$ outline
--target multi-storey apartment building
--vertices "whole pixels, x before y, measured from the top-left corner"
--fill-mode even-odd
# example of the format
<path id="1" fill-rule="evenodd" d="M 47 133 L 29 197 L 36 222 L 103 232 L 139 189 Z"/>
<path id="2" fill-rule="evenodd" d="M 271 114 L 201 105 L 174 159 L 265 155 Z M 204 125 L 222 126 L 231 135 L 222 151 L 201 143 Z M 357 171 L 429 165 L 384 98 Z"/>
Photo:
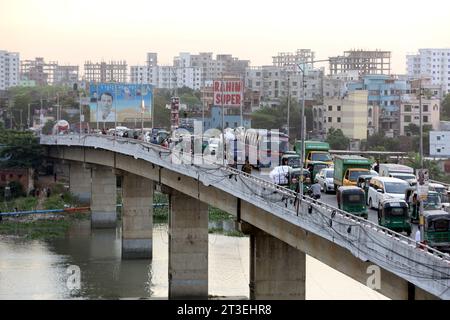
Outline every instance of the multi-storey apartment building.
<path id="1" fill-rule="evenodd" d="M 303 93 L 306 101 L 321 101 L 322 97 L 322 86 L 324 70 L 318 69 L 306 70 L 305 75 L 301 72 L 284 67 L 272 66 L 262 66 L 260 67 L 250 67 L 246 69 L 245 85 L 248 89 L 260 93 L 260 99 L 263 105 L 274 107 L 280 104 L 283 99 L 290 95 L 293 100 L 299 102 L 303 99 Z M 301 86 L 303 81 L 305 82 L 305 87 Z"/>
<path id="2" fill-rule="evenodd" d="M 349 92 L 360 90 L 368 90 L 368 110 L 367 108 L 369 136 L 382 130 L 388 136 L 398 136 L 400 133 L 399 118 L 399 114 L 402 95 L 410 93 L 410 84 L 406 79 L 402 79 L 398 77 L 385 75 L 366 75 L 360 80 L 355 82 L 351 82 L 347 85 Z"/>
<path id="3" fill-rule="evenodd" d="M 433 130 L 440 130 L 440 100 L 436 98 L 427 98 L 423 96 L 421 100 L 414 94 L 415 95 L 411 94 L 402 96 L 400 108 L 400 135 L 409 135 L 409 124 L 414 124 L 419 127 L 420 123 L 420 105 L 422 108 L 422 122 L 423 126 L 427 125 L 431 125 Z"/>
<path id="4" fill-rule="evenodd" d="M 11 87 L 19 85 L 20 77 L 19 72 L 20 68 L 20 57 L 19 53 L 9 52 L 4 50 L 0 50 L 0 90 L 5 90 Z"/>
<path id="5" fill-rule="evenodd" d="M 407 64 L 407 73 L 410 78 L 429 77 L 431 81 L 431 84 L 439 86 L 441 92 L 440 96 L 450 93 L 450 48 L 434 49 L 436 48 L 427 48 L 423 49 L 419 49 L 419 54 L 410 54 L 406 56 Z"/>
<path id="6" fill-rule="evenodd" d="M 341 129 L 347 138 L 358 140 L 367 139 L 367 125 L 368 119 L 367 114 L 368 90 L 359 90 L 357 91 L 349 92 L 348 94 L 342 97 L 325 98 L 323 105 L 315 106 L 313 108 L 313 128 L 319 135 L 326 135 L 330 128 Z"/>

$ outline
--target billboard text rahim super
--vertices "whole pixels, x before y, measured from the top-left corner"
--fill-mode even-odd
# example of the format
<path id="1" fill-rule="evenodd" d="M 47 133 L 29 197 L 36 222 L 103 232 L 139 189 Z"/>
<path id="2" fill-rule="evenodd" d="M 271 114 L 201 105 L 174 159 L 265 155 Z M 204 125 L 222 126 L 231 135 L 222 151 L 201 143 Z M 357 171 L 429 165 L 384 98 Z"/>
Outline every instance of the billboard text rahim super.
<path id="1" fill-rule="evenodd" d="M 98 83 L 89 83 L 91 122 L 129 122 L 142 119 L 147 120 L 151 119 L 152 85 L 132 84 Z"/>

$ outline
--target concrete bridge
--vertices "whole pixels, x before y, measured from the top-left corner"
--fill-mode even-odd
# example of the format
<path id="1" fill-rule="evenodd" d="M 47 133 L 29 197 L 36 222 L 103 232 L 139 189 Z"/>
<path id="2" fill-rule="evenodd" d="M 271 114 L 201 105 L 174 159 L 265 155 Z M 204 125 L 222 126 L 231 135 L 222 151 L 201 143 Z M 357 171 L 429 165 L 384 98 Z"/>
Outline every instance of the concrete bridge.
<path id="1" fill-rule="evenodd" d="M 122 258 L 150 258 L 152 254 L 152 198 L 154 188 L 170 195 L 169 232 L 169 299 L 196 298 L 206 299 L 208 295 L 208 204 L 221 209 L 235 216 L 237 228 L 250 236 L 250 280 L 249 287 L 251 299 L 305 299 L 305 254 L 309 255 L 365 285 L 373 286 L 382 294 L 392 299 L 450 299 L 450 256 L 430 248 L 419 249 L 415 241 L 365 220 L 295 193 L 287 189 L 228 167 L 213 165 L 208 167 L 195 165 L 180 156 L 176 162 L 173 152 L 165 148 L 140 141 L 109 136 L 89 135 L 79 137 L 75 135 L 41 136 L 41 143 L 47 146 L 48 157 L 70 163 L 70 189 L 81 197 L 90 198 L 93 228 L 114 227 L 116 222 L 116 175 L 123 175 Z"/>

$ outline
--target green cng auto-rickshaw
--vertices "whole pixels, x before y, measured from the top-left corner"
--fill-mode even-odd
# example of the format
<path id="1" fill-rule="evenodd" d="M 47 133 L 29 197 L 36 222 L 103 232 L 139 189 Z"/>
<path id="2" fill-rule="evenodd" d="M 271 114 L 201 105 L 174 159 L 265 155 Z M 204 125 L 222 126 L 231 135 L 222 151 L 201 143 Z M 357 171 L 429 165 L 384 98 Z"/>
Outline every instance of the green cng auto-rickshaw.
<path id="1" fill-rule="evenodd" d="M 429 211 L 425 211 L 423 215 L 424 217 L 424 239 L 426 243 L 430 246 L 442 251 L 449 252 L 450 250 L 450 213 L 442 210 L 433 210 Z"/>
<path id="2" fill-rule="evenodd" d="M 297 168 L 293 168 L 289 170 L 289 188 L 294 191 L 299 192 L 299 186 L 301 179 L 301 174 L 303 170 L 303 194 L 306 194 L 307 190 L 308 190 L 310 185 L 311 185 L 310 172 L 306 169 Z"/>
<path id="3" fill-rule="evenodd" d="M 336 192 L 338 207 L 340 209 L 358 216 L 364 217 L 366 219 L 368 218 L 368 214 L 366 204 L 364 191 L 361 188 L 352 186 L 343 186 L 338 188 Z"/>
<path id="4" fill-rule="evenodd" d="M 298 154 L 294 153 L 286 153 L 282 156 L 281 161 L 281 163 L 284 163 L 289 166 L 293 168 L 300 168 L 300 157 Z M 286 160 L 286 164 L 285 162 Z"/>
<path id="5" fill-rule="evenodd" d="M 411 223 L 409 222 L 408 205 L 405 200 L 391 199 L 386 199 L 380 203 L 378 210 L 378 224 L 391 230 L 398 232 L 405 232 L 409 237 L 411 233 Z"/>
<path id="6" fill-rule="evenodd" d="M 416 189 L 407 189 L 405 195 L 405 199 L 408 203 L 409 207 L 409 214 L 412 222 L 418 222 L 419 220 L 420 203 L 418 195 Z M 441 210 L 442 208 L 441 199 L 438 193 L 434 191 L 428 191 L 427 201 L 426 199 L 423 204 L 424 210 Z"/>
<path id="7" fill-rule="evenodd" d="M 330 167 L 328 166 L 330 165 L 325 162 L 321 162 L 317 161 L 315 162 L 310 162 L 307 169 L 310 171 L 312 182 L 316 182 L 316 176 L 322 169 Z"/>
<path id="8" fill-rule="evenodd" d="M 357 183 L 357 187 L 358 187 L 364 190 L 366 202 L 367 205 L 368 197 L 368 192 L 371 178 L 375 176 L 373 175 L 362 175 L 358 177 Z"/>

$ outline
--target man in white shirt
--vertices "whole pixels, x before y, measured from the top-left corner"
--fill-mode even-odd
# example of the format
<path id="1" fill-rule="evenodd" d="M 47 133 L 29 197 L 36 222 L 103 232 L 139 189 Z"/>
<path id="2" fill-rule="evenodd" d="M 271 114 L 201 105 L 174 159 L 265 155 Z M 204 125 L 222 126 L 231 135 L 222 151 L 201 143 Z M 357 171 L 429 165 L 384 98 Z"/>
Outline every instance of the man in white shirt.
<path id="1" fill-rule="evenodd" d="M 107 92 L 105 92 L 101 94 L 99 103 L 99 107 L 101 112 L 101 116 L 99 120 L 105 122 L 115 122 L 115 113 L 112 109 L 113 105 L 113 95 Z"/>
<path id="2" fill-rule="evenodd" d="M 420 246 L 421 240 L 421 234 L 420 229 L 418 229 L 415 234 L 415 240 L 417 243 L 417 248 L 421 248 L 421 244 Z"/>

